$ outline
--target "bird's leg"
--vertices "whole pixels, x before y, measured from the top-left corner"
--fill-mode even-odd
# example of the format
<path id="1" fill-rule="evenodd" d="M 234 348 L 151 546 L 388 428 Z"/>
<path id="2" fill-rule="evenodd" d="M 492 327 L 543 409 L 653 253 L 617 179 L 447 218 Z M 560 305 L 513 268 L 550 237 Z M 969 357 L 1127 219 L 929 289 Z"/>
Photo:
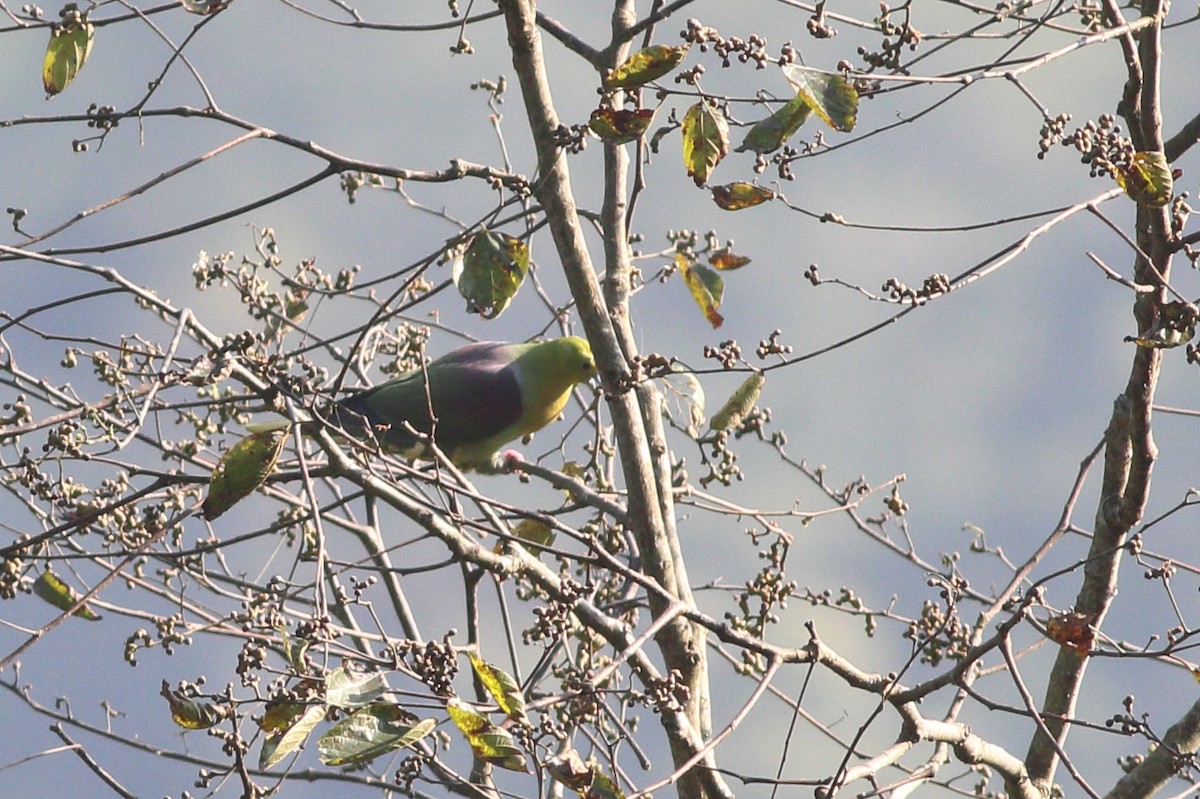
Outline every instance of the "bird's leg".
<path id="1" fill-rule="evenodd" d="M 474 469 L 480 473 L 493 475 L 500 474 L 518 473 L 523 481 L 529 478 L 518 470 L 518 465 L 524 463 L 525 459 L 520 451 L 513 449 L 507 449 L 496 453 L 492 456 L 489 463 L 482 463 L 474 465 Z"/>

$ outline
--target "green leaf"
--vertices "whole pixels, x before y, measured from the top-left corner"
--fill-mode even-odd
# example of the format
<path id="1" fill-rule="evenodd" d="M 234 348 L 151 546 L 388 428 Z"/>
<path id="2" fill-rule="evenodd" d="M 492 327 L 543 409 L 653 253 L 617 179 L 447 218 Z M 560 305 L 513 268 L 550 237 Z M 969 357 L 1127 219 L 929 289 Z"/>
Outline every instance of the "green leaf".
<path id="1" fill-rule="evenodd" d="M 676 263 L 682 275 L 684 282 L 696 303 L 700 308 L 714 329 L 720 327 L 724 320 L 718 311 L 723 297 L 724 281 L 717 272 L 705 266 L 692 263 L 685 255 L 677 254 Z"/>
<path id="2" fill-rule="evenodd" d="M 603 141 L 610 144 L 624 144 L 635 140 L 642 136 L 651 124 L 655 114 L 655 109 L 616 109 L 602 105 L 592 112 L 589 122 L 589 128 Z"/>
<path id="3" fill-rule="evenodd" d="M 210 521 L 217 518 L 264 483 L 278 460 L 287 438 L 284 431 L 272 430 L 250 434 L 234 445 L 222 458 L 212 473 L 208 495 L 202 505 L 204 518 Z"/>
<path id="4" fill-rule="evenodd" d="M 384 674 L 380 672 L 362 673 L 348 671 L 344 665 L 330 672 L 325 679 L 325 696 L 327 704 L 338 707 L 350 709 L 370 704 L 385 694 L 388 689 Z"/>
<path id="5" fill-rule="evenodd" d="M 528 724 L 525 708 L 525 701 L 519 686 L 512 676 L 506 672 L 488 663 L 473 652 L 468 652 L 469 659 L 476 675 L 503 712 L 512 720 Z"/>
<path id="6" fill-rule="evenodd" d="M 596 767 L 593 774 L 593 779 L 586 794 L 586 799 L 624 799 L 624 795 L 613 779 Z"/>
<path id="7" fill-rule="evenodd" d="M 447 710 L 450 718 L 466 739 L 477 757 L 496 766 L 510 770 L 527 772 L 524 755 L 520 749 L 515 746 L 513 736 L 505 730 L 492 724 L 487 717 L 475 710 L 455 696 L 448 701 Z"/>
<path id="8" fill-rule="evenodd" d="M 859 97 L 852 83 L 843 76 L 787 63 L 782 68 L 786 78 L 798 92 L 797 99 L 801 99 L 830 127 L 843 132 L 850 132 L 855 126 Z"/>
<path id="9" fill-rule="evenodd" d="M 485 229 L 475 235 L 455 259 L 452 271 L 453 280 L 467 303 L 467 311 L 488 319 L 496 318 L 506 309 L 521 286 L 528 272 L 530 263 L 528 248 L 524 242 L 506 234 L 489 232 Z"/>
<path id="10" fill-rule="evenodd" d="M 753 409 L 761 393 L 766 378 L 761 372 L 755 372 L 747 378 L 729 398 L 718 412 L 711 418 L 709 425 L 712 431 L 720 431 L 738 428 L 743 420 Z"/>
<path id="11" fill-rule="evenodd" d="M 811 114 L 813 110 L 806 98 L 798 93 L 795 97 L 768 117 L 755 124 L 746 135 L 742 143 L 735 151 L 739 152 L 750 151 L 760 154 L 768 154 L 780 148 L 803 124 Z"/>
<path id="12" fill-rule="evenodd" d="M 697 186 L 703 186 L 714 168 L 727 154 L 729 149 L 728 134 L 728 124 L 724 115 L 717 106 L 709 101 L 703 101 L 691 107 L 686 113 L 682 124 L 683 144 L 683 156 L 688 175 L 692 177 Z"/>
<path id="13" fill-rule="evenodd" d="M 64 14 L 62 21 L 53 27 L 46 51 L 43 67 L 43 86 L 48 98 L 60 93 L 75 79 L 91 52 L 95 29 L 77 9 Z"/>
<path id="14" fill-rule="evenodd" d="M 260 726 L 266 734 L 260 751 L 259 768 L 268 769 L 299 749 L 305 742 L 318 723 L 325 717 L 326 709 L 323 705 L 288 702 L 268 703 Z"/>
<path id="15" fill-rule="evenodd" d="M 742 181 L 710 187 L 714 202 L 723 210 L 735 211 L 755 206 L 776 198 L 775 191 L 759 185 Z"/>
<path id="16" fill-rule="evenodd" d="M 61 610 L 70 610 L 78 602 L 81 595 L 72 587 L 66 584 L 47 568 L 32 585 L 32 590 L 35 595 Z M 99 621 L 102 617 L 83 604 L 72 615 L 91 621 Z"/>
<path id="17" fill-rule="evenodd" d="M 311 643 L 307 639 L 293 638 L 288 634 L 286 627 L 280 624 L 277 628 L 280 634 L 282 647 L 286 660 L 298 674 L 307 674 L 308 667 L 305 656 Z"/>
<path id="18" fill-rule="evenodd" d="M 689 45 L 672 46 L 661 44 L 648 47 L 633 54 L 603 79 L 603 88 L 609 92 L 619 89 L 630 89 L 638 87 L 667 74 L 683 61 L 689 49 Z"/>
<path id="19" fill-rule="evenodd" d="M 1114 175 L 1114 179 L 1127 195 L 1140 205 L 1148 207 L 1162 207 L 1170 202 L 1173 192 L 1173 179 L 1172 172 L 1163 153 L 1150 151 L 1139 151 L 1134 154 L 1130 168 L 1126 170 L 1118 168 Z"/>
<path id="20" fill-rule="evenodd" d="M 392 703 L 377 703 L 360 709 L 322 735 L 317 744 L 322 762 L 326 765 L 335 766 L 364 763 L 393 750 L 412 745 L 431 733 L 437 725 L 434 719 L 418 720 L 417 716 Z"/>
<path id="21" fill-rule="evenodd" d="M 167 681 L 163 680 L 161 686 L 160 694 L 168 701 L 172 720 L 180 727 L 189 730 L 208 729 L 228 717 L 229 713 L 228 709 L 219 707 L 211 703 L 201 703 L 186 697 L 179 692 L 171 690 Z"/>

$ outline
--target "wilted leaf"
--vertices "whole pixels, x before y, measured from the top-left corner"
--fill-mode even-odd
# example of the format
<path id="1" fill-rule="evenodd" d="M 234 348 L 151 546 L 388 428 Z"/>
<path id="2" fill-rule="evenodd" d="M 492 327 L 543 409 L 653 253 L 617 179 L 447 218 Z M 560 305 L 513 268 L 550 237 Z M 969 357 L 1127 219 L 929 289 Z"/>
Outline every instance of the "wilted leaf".
<path id="1" fill-rule="evenodd" d="M 629 89 L 638 87 L 665 75 L 681 63 L 686 56 L 690 45 L 672 46 L 660 44 L 643 49 L 633 54 L 603 79 L 603 88 L 610 92 L 618 89 Z"/>
<path id="2" fill-rule="evenodd" d="M 377 703 L 360 709 L 322 735 L 317 744 L 324 765 L 337 766 L 355 763 L 364 763 L 386 753 L 405 746 L 410 746 L 428 735 L 437 726 L 434 719 L 418 720 L 417 716 L 392 703 Z"/>
<path id="3" fill-rule="evenodd" d="M 1046 622 L 1046 628 L 1047 636 L 1052 640 L 1073 650 L 1082 657 L 1086 657 L 1089 653 L 1094 639 L 1094 632 L 1091 626 L 1091 619 L 1089 615 L 1077 612 L 1068 612 L 1055 617 Z"/>
<path id="4" fill-rule="evenodd" d="M 679 254 L 675 259 L 684 281 L 694 300 L 703 312 L 714 329 L 719 327 L 724 321 L 719 309 L 723 296 L 724 281 L 717 272 L 705 266 L 692 263 L 686 256 Z"/>
<path id="5" fill-rule="evenodd" d="M 323 705 L 287 702 L 268 703 L 260 726 L 266 734 L 260 751 L 259 768 L 268 769 L 300 748 L 318 723 L 324 718 L 326 710 Z"/>
<path id="6" fill-rule="evenodd" d="M 783 68 L 784 75 L 798 92 L 797 99 L 801 99 L 828 125 L 839 131 L 850 132 L 855 126 L 859 97 L 852 83 L 843 76 L 787 63 Z"/>
<path id="7" fill-rule="evenodd" d="M 582 794 L 591 783 L 593 775 L 593 768 L 586 763 L 575 749 L 570 749 L 548 759 L 544 765 L 554 779 L 571 789 Z"/>
<path id="8" fill-rule="evenodd" d="M 592 112 L 589 122 L 589 128 L 603 141 L 610 144 L 623 144 L 640 138 L 652 123 L 655 113 L 655 109 L 614 109 L 604 105 Z"/>
<path id="9" fill-rule="evenodd" d="M 60 93 L 74 80 L 89 56 L 93 45 L 94 28 L 77 9 L 64 14 L 62 21 L 53 27 L 46 51 L 43 67 L 43 86 L 48 98 Z"/>
<path id="10" fill-rule="evenodd" d="M 75 589 L 65 583 L 50 571 L 46 569 L 33 584 L 32 589 L 35 595 L 62 610 L 69 610 L 79 601 L 80 595 Z M 85 604 L 79 607 L 73 615 L 91 621 L 96 621 L 102 618 Z"/>
<path id="11" fill-rule="evenodd" d="M 721 271 L 730 271 L 742 268 L 751 262 L 750 257 L 738 255 L 726 248 L 712 252 L 709 256 L 708 260 L 710 265 Z"/>
<path id="12" fill-rule="evenodd" d="M 329 673 L 325 679 L 325 698 L 329 705 L 345 708 L 354 708 L 369 704 L 383 695 L 388 689 L 384 674 L 380 672 L 365 673 L 348 671 L 344 665 Z"/>
<path id="13" fill-rule="evenodd" d="M 214 726 L 230 714 L 228 710 L 207 702 L 201 703 L 186 697 L 177 691 L 172 691 L 167 681 L 163 679 L 160 693 L 169 703 L 172 720 L 182 728 L 190 730 L 206 729 Z"/>
<path id="14" fill-rule="evenodd" d="M 683 145 L 683 155 L 688 175 L 692 177 L 697 186 L 703 186 L 714 168 L 727 154 L 729 149 L 728 134 L 728 124 L 723 113 L 712 103 L 706 100 L 694 105 L 686 112 L 682 125 Z"/>
<path id="15" fill-rule="evenodd" d="M 1173 181 L 1172 172 L 1162 152 L 1140 151 L 1134 154 L 1129 170 L 1119 169 L 1114 173 L 1114 177 L 1119 186 L 1138 204 L 1149 207 L 1161 207 L 1170 202 L 1173 192 Z"/>
<path id="16" fill-rule="evenodd" d="M 718 412 L 711 419 L 709 423 L 710 427 L 713 431 L 720 431 L 737 428 L 754 407 L 761 393 L 762 388 L 765 382 L 765 376 L 758 371 L 749 376 L 729 398 Z"/>
<path id="17" fill-rule="evenodd" d="M 303 320 L 310 308 L 308 301 L 310 289 L 296 285 L 289 288 L 282 298 L 282 315 L 273 314 L 268 318 L 264 336 L 270 341 L 282 337 L 293 328 L 299 325 Z"/>
<path id="18" fill-rule="evenodd" d="M 514 745 L 512 735 L 505 730 L 492 724 L 488 718 L 457 698 L 453 697 L 447 703 L 448 714 L 455 725 L 463 734 L 477 757 L 501 768 L 522 772 L 526 771 L 525 760 L 522 751 Z"/>
<path id="19" fill-rule="evenodd" d="M 204 518 L 210 521 L 217 518 L 264 483 L 274 467 L 283 449 L 287 436 L 283 431 L 274 430 L 254 433 L 244 438 L 227 451 L 212 473 L 208 494 L 202 506 Z"/>
<path id="20" fill-rule="evenodd" d="M 804 95 L 798 95 L 768 117 L 755 124 L 746 135 L 742 143 L 735 151 L 739 152 L 750 151 L 760 154 L 768 154 L 780 148 L 803 124 L 813 111 Z"/>
<path id="21" fill-rule="evenodd" d="M 474 671 L 488 692 L 497 703 L 500 708 L 509 718 L 519 722 L 527 722 L 524 699 L 520 687 L 511 675 L 487 662 L 472 651 L 468 655 Z"/>
<path id="22" fill-rule="evenodd" d="M 208 15 L 216 13 L 227 7 L 233 0 L 181 0 L 182 6 L 190 13 L 201 15 Z"/>
<path id="23" fill-rule="evenodd" d="M 706 418 L 705 405 L 706 399 L 701 383 L 691 371 L 679 364 L 673 364 L 671 372 L 661 376 L 665 412 L 678 426 L 683 427 L 689 436 L 696 439 Z"/>
<path id="24" fill-rule="evenodd" d="M 509 235 L 483 230 L 474 236 L 466 247 L 455 259 L 452 270 L 452 277 L 461 294 L 467 301 L 467 312 L 478 314 L 485 319 L 495 319 L 506 309 L 521 286 L 528 272 L 530 263 L 528 247 L 524 242 Z"/>
<path id="25" fill-rule="evenodd" d="M 1126 337 L 1125 341 L 1132 341 L 1143 347 L 1152 348 L 1172 348 L 1188 343 L 1195 337 L 1198 318 L 1196 306 L 1183 301 L 1172 301 L 1155 308 L 1154 322 L 1148 331 L 1136 337 Z"/>
<path id="26" fill-rule="evenodd" d="M 759 185 L 743 181 L 739 181 L 723 185 L 710 187 L 714 202 L 723 210 L 735 211 L 755 206 L 774 199 L 776 195 L 774 191 Z"/>

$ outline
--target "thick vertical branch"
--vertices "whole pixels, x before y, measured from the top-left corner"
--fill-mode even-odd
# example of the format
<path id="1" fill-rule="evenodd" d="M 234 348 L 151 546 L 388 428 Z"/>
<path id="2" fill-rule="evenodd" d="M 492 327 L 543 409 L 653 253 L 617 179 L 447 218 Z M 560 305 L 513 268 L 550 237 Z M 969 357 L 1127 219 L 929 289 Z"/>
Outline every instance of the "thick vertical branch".
<path id="1" fill-rule="evenodd" d="M 1151 412 L 1161 361 L 1160 350 L 1137 348 L 1125 391 L 1117 399 L 1106 436 L 1104 476 L 1091 546 L 1074 610 L 1089 616 L 1098 628 L 1116 596 L 1120 558 L 1128 531 L 1141 519 L 1149 496 L 1151 473 L 1158 453 L 1152 437 Z M 1136 59 L 1126 50 L 1129 79 L 1120 107 L 1136 149 L 1162 152 L 1159 69 L 1161 49 L 1162 0 L 1144 0 L 1143 14 L 1157 18 L 1155 24 L 1139 32 Z M 1138 206 L 1136 221 L 1136 238 L 1140 253 L 1135 260 L 1135 280 L 1139 283 L 1158 286 L 1158 292 L 1139 294 L 1133 310 L 1140 331 L 1146 331 L 1156 315 L 1156 307 L 1165 301 L 1165 282 L 1170 276 L 1169 221 L 1166 209 Z M 1047 717 L 1045 727 L 1061 747 L 1069 731 L 1069 724 L 1061 719 L 1073 716 L 1089 658 L 1063 647 L 1050 674 L 1042 710 Z M 1026 761 L 1029 773 L 1044 795 L 1048 795 L 1059 760 L 1057 749 L 1044 732 L 1039 731 L 1032 740 Z"/>
<path id="2" fill-rule="evenodd" d="M 605 144 L 605 191 L 602 209 L 606 270 L 603 283 L 604 295 L 619 343 L 628 359 L 638 354 L 629 304 L 632 268 L 627 211 L 629 158 L 626 145 Z M 662 420 L 662 398 L 654 382 L 643 382 L 634 389 L 647 435 L 655 477 L 656 498 L 675 578 L 673 586 L 668 586 L 676 597 L 691 607 L 695 604 L 675 523 L 674 497 L 671 489 L 671 463 Z M 687 714 L 705 739 L 712 733 L 707 663 L 706 634 L 703 628 L 680 618 L 665 631 L 661 643 L 671 651 L 664 654 L 670 667 L 679 672 L 689 690 Z M 626 31 L 637 21 L 633 0 L 618 0 L 613 17 L 613 43 L 628 41 Z M 630 46 L 626 44 L 612 48 L 612 62 L 606 66 L 614 67 L 626 57 Z M 656 615 L 663 610 L 651 606 Z"/>
<path id="3" fill-rule="evenodd" d="M 627 306 L 609 310 L 602 300 L 594 270 L 579 221 L 570 182 L 568 164 L 557 140 L 559 121 L 553 105 L 536 23 L 536 6 L 531 0 L 503 0 L 500 5 L 505 15 L 510 47 L 538 157 L 537 197 L 547 215 L 549 226 L 582 322 L 596 356 L 602 382 L 607 394 L 629 499 L 629 520 L 639 543 L 644 572 L 673 596 L 685 582 L 677 570 L 678 547 L 671 546 L 664 516 L 664 497 L 669 494 L 669 483 L 660 490 L 638 393 L 621 384 L 628 370 L 619 340 L 629 344 Z M 680 619 L 666 626 L 656 639 L 666 662 L 689 686 L 695 680 L 698 658 L 692 624 Z M 701 765 L 682 775 L 678 789 L 681 796 L 732 796 L 712 768 L 715 764 L 710 752 Z M 610 159 L 609 210 L 619 207 L 623 219 L 624 200 L 623 179 L 627 163 Z M 668 725 L 668 737 L 675 764 L 687 763 L 696 752 L 689 739 L 696 737 L 676 734 Z M 611 254 L 627 264 L 627 238 L 623 221 L 618 228 L 605 230 L 606 239 L 615 240 L 617 246 L 607 245 Z M 695 700 L 685 716 L 696 731 L 702 726 Z M 651 609 L 656 615 L 663 611 L 662 599 L 651 594 Z M 627 314 L 616 322 L 624 337 L 614 330 L 613 312 Z"/>

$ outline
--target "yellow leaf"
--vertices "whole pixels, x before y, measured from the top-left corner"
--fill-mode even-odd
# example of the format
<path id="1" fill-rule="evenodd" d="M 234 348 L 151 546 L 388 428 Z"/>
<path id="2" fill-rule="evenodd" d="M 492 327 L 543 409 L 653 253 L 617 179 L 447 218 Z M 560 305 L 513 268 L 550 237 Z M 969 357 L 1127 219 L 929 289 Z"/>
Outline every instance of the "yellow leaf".
<path id="1" fill-rule="evenodd" d="M 737 428 L 754 407 L 758 400 L 765 382 L 765 376 L 759 372 L 755 372 L 747 378 L 731 396 L 717 413 L 710 419 L 709 426 L 714 431 L 719 431 Z"/>
<path id="2" fill-rule="evenodd" d="M 697 186 L 704 186 L 713 169 L 727 154 L 729 149 L 727 120 L 719 108 L 708 100 L 696 104 L 687 111 L 682 123 L 683 145 L 683 156 L 688 175 L 692 177 Z"/>
<path id="3" fill-rule="evenodd" d="M 858 94 L 852 83 L 843 76 L 793 64 L 783 65 L 784 75 L 797 91 L 798 97 L 806 104 L 829 126 L 841 132 L 848 132 L 854 129 L 859 101 Z"/>
<path id="4" fill-rule="evenodd" d="M 179 692 L 171 690 L 168 683 L 163 679 L 161 686 L 160 694 L 168 701 L 172 719 L 179 727 L 190 730 L 197 730 L 210 728 L 229 716 L 229 710 L 207 702 L 203 703 L 188 698 Z"/>
<path id="5" fill-rule="evenodd" d="M 771 189 L 748 182 L 740 181 L 723 185 L 710 187 L 714 202 L 723 210 L 735 211 L 755 206 L 774 199 L 776 195 Z"/>
<path id="6" fill-rule="evenodd" d="M 589 122 L 589 128 L 603 141 L 610 144 L 622 144 L 636 140 L 648 129 L 655 115 L 655 109 L 614 109 L 604 105 L 592 112 Z"/>
<path id="7" fill-rule="evenodd" d="M 752 261 L 749 257 L 735 254 L 727 248 L 715 251 L 709 255 L 709 263 L 715 268 L 722 271 L 730 271 L 742 268 Z"/>
<path id="8" fill-rule="evenodd" d="M 1134 154 L 1130 168 L 1126 169 L 1118 168 L 1113 177 L 1127 195 L 1140 205 L 1148 207 L 1161 207 L 1170 202 L 1173 192 L 1173 178 L 1171 169 L 1167 163 L 1163 152 L 1139 151 Z"/>
<path id="9" fill-rule="evenodd" d="M 455 259 L 452 270 L 452 277 L 461 294 L 467 301 L 468 313 L 477 313 L 484 319 L 495 319 L 508 307 L 523 283 L 529 269 L 530 259 L 527 245 L 521 240 L 506 234 L 483 230 L 474 236 L 464 250 Z"/>
<path id="10" fill-rule="evenodd" d="M 676 263 L 682 275 L 684 282 L 696 303 L 700 308 L 714 329 L 720 327 L 724 320 L 719 310 L 723 295 L 724 281 L 716 272 L 704 266 L 692 263 L 685 255 L 677 254 Z"/>
<path id="11" fill-rule="evenodd" d="M 43 67 L 43 86 L 48 98 L 60 93 L 75 79 L 91 52 L 94 35 L 94 28 L 76 8 L 63 14 L 63 20 L 52 28 L 51 37 L 47 46 Z"/>
<path id="12" fill-rule="evenodd" d="M 556 535 L 553 529 L 547 524 L 538 520 L 526 518 L 517 523 L 512 530 L 513 534 L 523 542 L 526 548 L 534 555 L 538 555 L 547 547 L 553 545 Z"/>
<path id="13" fill-rule="evenodd" d="M 507 716 L 515 721 L 527 722 L 524 697 L 519 686 L 511 675 L 485 661 L 472 651 L 468 655 L 473 669 L 488 692 Z"/>
<path id="14" fill-rule="evenodd" d="M 768 154 L 780 148 L 803 124 L 812 112 L 812 108 L 802 94 L 798 95 L 767 118 L 755 124 L 745 137 L 737 152 L 751 151 L 760 154 Z"/>
<path id="15" fill-rule="evenodd" d="M 32 589 L 35 595 L 62 610 L 70 610 L 79 600 L 80 594 L 72 587 L 66 584 L 52 572 L 46 569 L 33 584 Z M 90 621 L 100 620 L 101 616 L 96 613 L 85 604 L 75 610 L 74 615 Z"/>
<path id="16" fill-rule="evenodd" d="M 265 431 L 251 434 L 234 445 L 222 458 L 212 473 L 208 494 L 202 506 L 204 518 L 210 521 L 217 518 L 264 483 L 276 464 L 287 438 L 284 431 Z"/>
<path id="17" fill-rule="evenodd" d="M 689 45 L 672 46 L 660 44 L 643 49 L 633 54 L 603 79 L 603 86 L 606 91 L 635 88 L 665 75 L 683 61 L 689 49 Z"/>
<path id="18" fill-rule="evenodd" d="M 452 697 L 447 704 L 447 711 L 454 724 L 463 734 L 477 757 L 499 767 L 522 772 L 527 771 L 523 753 L 515 746 L 513 736 L 505 730 L 494 725 L 482 714 L 472 708 L 457 697 Z"/>

